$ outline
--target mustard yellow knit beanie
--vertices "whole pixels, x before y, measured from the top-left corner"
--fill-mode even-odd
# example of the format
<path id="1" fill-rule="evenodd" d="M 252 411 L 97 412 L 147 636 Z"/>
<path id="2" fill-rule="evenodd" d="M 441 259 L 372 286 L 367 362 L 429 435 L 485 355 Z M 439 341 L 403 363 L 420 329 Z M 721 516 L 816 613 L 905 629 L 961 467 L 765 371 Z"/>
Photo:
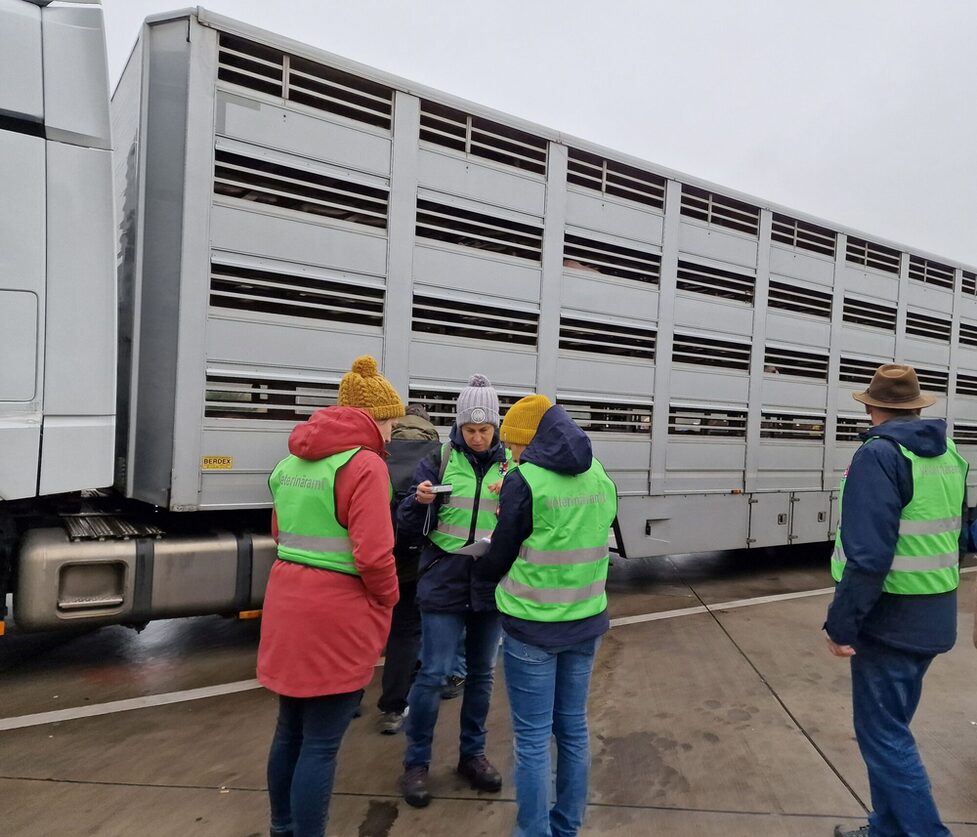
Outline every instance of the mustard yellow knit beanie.
<path id="1" fill-rule="evenodd" d="M 551 401 L 544 395 L 530 395 L 520 399 L 512 405 L 506 414 L 501 424 L 500 431 L 500 437 L 503 442 L 521 445 L 528 445 L 533 438 L 544 414 L 553 406 Z"/>
<path id="2" fill-rule="evenodd" d="M 376 360 L 372 356 L 364 355 L 354 359 L 351 371 L 345 374 L 340 382 L 339 388 L 338 405 L 356 407 L 366 410 L 378 421 L 391 418 L 397 418 L 405 415 L 405 408 L 398 394 L 386 378 L 379 373 Z"/>

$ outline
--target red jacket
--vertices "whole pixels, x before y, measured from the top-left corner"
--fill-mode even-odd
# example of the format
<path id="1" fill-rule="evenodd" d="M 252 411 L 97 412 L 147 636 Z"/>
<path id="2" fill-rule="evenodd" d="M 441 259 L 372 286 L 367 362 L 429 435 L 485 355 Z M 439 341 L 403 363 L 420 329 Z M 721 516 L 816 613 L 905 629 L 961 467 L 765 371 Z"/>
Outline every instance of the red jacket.
<path id="1" fill-rule="evenodd" d="M 371 679 L 389 631 L 391 611 L 399 596 L 393 553 L 394 538 L 389 503 L 389 475 L 383 459 L 383 440 L 375 422 L 366 411 L 347 407 L 327 407 L 293 429 L 288 444 L 290 453 L 307 460 L 317 460 L 358 446 L 363 448 L 338 474 L 334 487 L 338 520 L 349 532 L 359 577 L 278 560 L 271 571 L 265 597 L 257 667 L 258 680 L 268 689 L 292 697 L 309 697 L 350 692 L 364 688 Z M 277 538 L 277 522 L 273 514 L 273 535 Z"/>

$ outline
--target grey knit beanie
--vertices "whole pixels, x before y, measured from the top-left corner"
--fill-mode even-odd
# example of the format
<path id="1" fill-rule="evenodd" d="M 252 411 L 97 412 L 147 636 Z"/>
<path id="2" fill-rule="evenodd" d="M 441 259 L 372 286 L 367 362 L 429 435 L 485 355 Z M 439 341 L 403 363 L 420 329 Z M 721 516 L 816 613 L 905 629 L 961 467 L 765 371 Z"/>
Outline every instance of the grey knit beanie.
<path id="1" fill-rule="evenodd" d="M 457 401 L 457 411 L 456 424 L 460 427 L 465 424 L 479 424 L 488 423 L 498 427 L 500 420 L 498 395 L 488 379 L 480 374 L 473 374 L 470 379 L 468 387 L 461 392 Z"/>

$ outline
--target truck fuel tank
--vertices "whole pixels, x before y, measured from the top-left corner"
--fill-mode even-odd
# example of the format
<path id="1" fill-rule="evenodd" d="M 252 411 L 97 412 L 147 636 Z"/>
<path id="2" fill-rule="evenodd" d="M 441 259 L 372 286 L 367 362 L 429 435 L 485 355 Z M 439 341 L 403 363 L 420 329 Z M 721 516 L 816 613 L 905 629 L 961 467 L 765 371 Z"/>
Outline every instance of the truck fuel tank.
<path id="1" fill-rule="evenodd" d="M 266 534 L 220 532 L 193 536 L 180 535 L 107 540 L 80 540 L 70 538 L 62 528 L 43 528 L 29 531 L 21 540 L 14 621 L 24 630 L 50 630 L 73 626 L 124 623 L 143 623 L 152 619 L 211 614 L 231 614 L 260 608 L 270 567 L 276 556 L 275 542 Z"/>

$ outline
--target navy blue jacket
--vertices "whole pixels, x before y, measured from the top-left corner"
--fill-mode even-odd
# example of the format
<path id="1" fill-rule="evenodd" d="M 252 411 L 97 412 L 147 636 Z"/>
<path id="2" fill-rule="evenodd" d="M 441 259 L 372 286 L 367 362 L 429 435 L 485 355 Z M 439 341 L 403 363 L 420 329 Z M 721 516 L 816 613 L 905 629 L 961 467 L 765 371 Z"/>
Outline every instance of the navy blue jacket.
<path id="1" fill-rule="evenodd" d="M 506 477 L 500 497 L 499 519 L 489 552 L 475 563 L 474 584 L 480 602 L 491 595 L 494 603 L 494 589 L 513 564 L 523 542 L 533 531 L 532 497 L 530 487 L 516 469 Z M 544 415 L 533 439 L 521 456 L 521 460 L 563 474 L 581 474 L 591 467 L 593 457 L 590 439 L 573 421 L 561 406 L 552 406 Z M 603 612 L 583 619 L 566 622 L 548 623 L 526 620 L 502 614 L 503 628 L 508 634 L 525 643 L 545 648 L 568 646 L 601 636 L 610 626 L 606 607 Z"/>
<path id="2" fill-rule="evenodd" d="M 858 448 L 848 469 L 841 513 L 842 542 L 847 560 L 841 581 L 837 586 L 825 626 L 828 636 L 837 644 L 858 646 L 859 637 L 868 637 L 891 647 L 924 654 L 943 653 L 954 645 L 956 637 L 956 591 L 929 595 L 897 595 L 883 592 L 882 586 L 893 560 L 901 511 L 913 498 L 912 466 L 893 442 L 900 444 L 918 456 L 929 457 L 941 455 L 946 451 L 946 425 L 944 421 L 908 417 L 889 420 L 860 435 L 863 440 L 875 435 L 883 438 Z M 962 512 L 961 555 L 966 549 L 966 505 Z"/>
<path id="3" fill-rule="evenodd" d="M 473 609 L 472 566 L 474 559 L 469 556 L 446 553 L 428 539 L 420 555 L 418 573 L 417 602 L 421 611 L 462 613 Z M 428 505 L 418 503 L 415 498 L 417 485 L 427 480 L 437 484 L 441 463 L 441 450 L 436 450 L 419 463 L 414 473 L 412 486 L 398 508 L 396 517 L 398 538 L 423 536 L 436 527 L 439 507 L 444 495 L 437 495 L 434 502 Z M 496 482 L 504 476 L 505 450 L 496 433 L 491 447 L 486 452 L 476 453 L 468 447 L 459 428 L 456 424 L 451 430 L 450 438 L 455 447 L 462 451 L 473 467 L 477 478 Z M 480 610 L 494 609 L 494 593 L 487 602 L 481 602 Z"/>

